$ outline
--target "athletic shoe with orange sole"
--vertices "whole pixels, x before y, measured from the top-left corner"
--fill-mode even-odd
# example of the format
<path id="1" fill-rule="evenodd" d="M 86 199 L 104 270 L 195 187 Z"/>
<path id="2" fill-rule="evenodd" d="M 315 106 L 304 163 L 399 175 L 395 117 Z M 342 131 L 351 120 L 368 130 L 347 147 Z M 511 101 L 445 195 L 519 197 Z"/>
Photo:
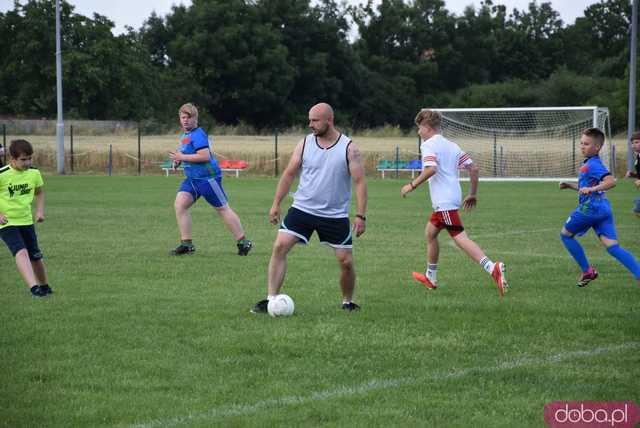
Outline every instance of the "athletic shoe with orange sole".
<path id="1" fill-rule="evenodd" d="M 421 283 L 428 289 L 436 289 L 437 285 L 431 282 L 427 277 L 427 276 L 419 272 L 413 272 L 412 274 L 413 278 Z"/>
<path id="2" fill-rule="evenodd" d="M 506 278 L 506 269 L 505 264 L 499 261 L 496 261 L 491 275 L 498 288 L 499 293 L 502 298 L 509 287 Z"/>

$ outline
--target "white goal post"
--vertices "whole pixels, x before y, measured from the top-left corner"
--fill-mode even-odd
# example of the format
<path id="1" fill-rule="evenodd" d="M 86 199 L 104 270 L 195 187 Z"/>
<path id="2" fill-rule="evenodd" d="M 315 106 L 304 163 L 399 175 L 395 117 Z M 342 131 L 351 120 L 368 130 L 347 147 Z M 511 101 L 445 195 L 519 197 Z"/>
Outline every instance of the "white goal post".
<path id="1" fill-rule="evenodd" d="M 576 179 L 579 166 L 583 160 L 580 150 L 580 134 L 586 128 L 596 127 L 602 130 L 606 137 L 605 144 L 600 154 L 605 164 L 611 167 L 610 162 L 612 148 L 608 107 L 586 106 L 581 107 L 486 108 L 433 108 L 442 114 L 442 134 L 459 145 L 467 153 L 480 168 L 481 179 L 514 180 L 545 180 Z"/>

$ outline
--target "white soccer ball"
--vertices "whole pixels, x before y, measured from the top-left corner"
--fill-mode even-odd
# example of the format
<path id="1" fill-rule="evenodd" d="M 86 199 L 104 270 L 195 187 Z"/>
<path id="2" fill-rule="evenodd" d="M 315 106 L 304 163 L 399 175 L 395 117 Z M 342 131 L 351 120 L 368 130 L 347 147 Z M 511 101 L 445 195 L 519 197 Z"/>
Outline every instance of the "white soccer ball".
<path id="1" fill-rule="evenodd" d="M 285 316 L 289 316 L 293 314 L 295 306 L 293 301 L 289 295 L 283 294 L 280 294 L 269 300 L 267 307 L 268 313 L 273 317 Z"/>

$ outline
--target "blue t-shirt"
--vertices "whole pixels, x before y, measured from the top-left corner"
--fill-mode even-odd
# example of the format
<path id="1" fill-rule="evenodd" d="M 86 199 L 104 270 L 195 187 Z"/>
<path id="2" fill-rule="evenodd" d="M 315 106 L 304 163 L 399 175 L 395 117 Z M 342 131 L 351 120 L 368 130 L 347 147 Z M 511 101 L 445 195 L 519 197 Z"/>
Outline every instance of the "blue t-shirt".
<path id="1" fill-rule="evenodd" d="M 199 127 L 187 132 L 185 132 L 180 139 L 180 149 L 181 153 L 190 155 L 195 154 L 200 150 L 206 148 L 209 153 L 209 161 L 200 163 L 184 161 L 182 163 L 186 177 L 193 179 L 207 179 L 220 176 L 221 172 L 217 161 L 211 152 L 207 134 Z"/>
<path id="2" fill-rule="evenodd" d="M 580 172 L 578 184 L 578 188 L 591 187 L 598 185 L 606 176 L 611 175 L 609 171 L 602 162 L 598 155 L 585 160 L 583 164 L 580 168 Z M 597 192 L 593 192 L 589 195 L 579 193 L 579 210 L 585 214 L 599 214 L 611 209 L 609 203 L 604 191 Z"/>

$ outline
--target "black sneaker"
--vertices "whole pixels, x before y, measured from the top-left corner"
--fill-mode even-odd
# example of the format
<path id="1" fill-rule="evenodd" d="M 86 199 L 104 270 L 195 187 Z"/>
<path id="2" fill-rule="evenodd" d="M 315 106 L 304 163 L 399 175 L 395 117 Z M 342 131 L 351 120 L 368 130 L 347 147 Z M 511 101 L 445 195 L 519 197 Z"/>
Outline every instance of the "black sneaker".
<path id="1" fill-rule="evenodd" d="M 358 311 L 360 310 L 360 306 L 353 302 L 348 302 L 350 303 L 343 303 L 342 305 L 342 309 L 350 312 L 354 311 Z"/>
<path id="2" fill-rule="evenodd" d="M 53 292 L 52 288 L 47 284 L 45 285 L 41 285 L 39 286 L 42 291 L 47 295 L 52 294 Z"/>
<path id="3" fill-rule="evenodd" d="M 251 249 L 252 249 L 253 245 L 252 241 L 251 241 L 247 239 L 243 239 L 237 243 L 238 253 L 238 255 L 243 256 L 249 255 L 248 254 Z"/>
<path id="4" fill-rule="evenodd" d="M 268 302 L 267 298 L 256 303 L 250 312 L 255 314 L 266 313 L 267 313 Z"/>
<path id="5" fill-rule="evenodd" d="M 184 244 L 179 244 L 175 249 L 171 250 L 170 254 L 176 256 L 187 254 L 191 254 L 195 252 L 196 250 L 195 246 L 191 244 L 186 245 Z"/>
<path id="6" fill-rule="evenodd" d="M 33 298 L 34 297 L 41 298 L 43 297 L 47 297 L 47 292 L 41 288 L 42 287 L 37 285 L 30 288 L 30 290 Z"/>

